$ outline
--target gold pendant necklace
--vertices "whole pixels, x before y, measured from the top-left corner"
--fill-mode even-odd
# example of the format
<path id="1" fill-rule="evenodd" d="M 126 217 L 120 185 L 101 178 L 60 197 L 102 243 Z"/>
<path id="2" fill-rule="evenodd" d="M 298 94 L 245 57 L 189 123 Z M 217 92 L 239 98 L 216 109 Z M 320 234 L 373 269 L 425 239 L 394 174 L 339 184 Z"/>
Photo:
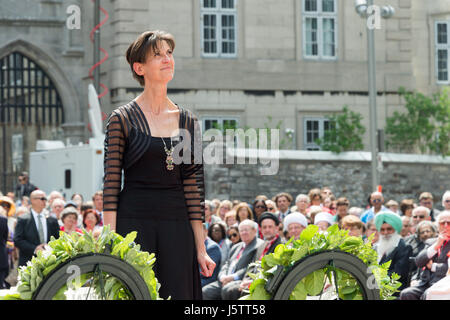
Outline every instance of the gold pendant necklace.
<path id="1" fill-rule="evenodd" d="M 167 147 L 163 138 L 161 137 L 162 140 L 164 144 L 164 150 L 166 154 L 166 159 L 165 161 L 167 165 L 166 168 L 170 171 L 174 169 L 173 160 L 173 155 L 174 147 L 172 144 L 172 140 L 170 136 L 171 142 L 171 146 L 170 151 Z"/>

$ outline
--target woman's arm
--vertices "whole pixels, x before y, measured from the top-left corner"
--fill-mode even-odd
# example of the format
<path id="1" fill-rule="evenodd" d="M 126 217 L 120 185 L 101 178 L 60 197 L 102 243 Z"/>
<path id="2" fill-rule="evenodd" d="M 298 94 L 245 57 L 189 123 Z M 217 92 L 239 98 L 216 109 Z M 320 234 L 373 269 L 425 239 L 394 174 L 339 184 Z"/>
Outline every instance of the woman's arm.
<path id="1" fill-rule="evenodd" d="M 115 231 L 116 229 L 116 211 L 109 211 L 103 213 L 103 222 L 104 226 L 109 225 L 110 225 L 110 229 L 111 231 Z"/>
<path id="2" fill-rule="evenodd" d="M 118 196 L 121 188 L 122 166 L 123 154 L 125 146 L 125 136 L 121 119 L 119 115 L 114 112 L 109 118 L 107 122 L 104 145 L 104 163 L 103 196 L 103 211 L 104 225 L 109 225 L 112 231 L 116 231 L 116 216 L 118 204 Z"/>
<path id="3" fill-rule="evenodd" d="M 197 258 L 201 272 L 205 277 L 210 277 L 213 273 L 216 266 L 215 262 L 209 257 L 206 251 L 204 233 L 203 229 L 202 222 L 198 220 L 191 220 L 191 226 L 193 230 L 194 234 L 196 249 L 197 254 Z"/>
<path id="4" fill-rule="evenodd" d="M 186 122 L 183 127 L 188 129 L 190 133 L 190 139 L 191 163 L 181 163 L 181 175 L 186 204 L 188 212 L 188 216 L 194 235 L 198 261 L 202 274 L 207 277 L 211 276 L 215 267 L 215 263 L 207 254 L 204 242 L 205 241 L 203 228 L 202 224 L 205 218 L 204 205 L 205 200 L 204 187 L 204 180 L 203 163 L 195 163 L 195 154 L 199 152 L 202 156 L 202 137 L 200 127 L 197 119 L 191 113 L 186 118 Z"/>

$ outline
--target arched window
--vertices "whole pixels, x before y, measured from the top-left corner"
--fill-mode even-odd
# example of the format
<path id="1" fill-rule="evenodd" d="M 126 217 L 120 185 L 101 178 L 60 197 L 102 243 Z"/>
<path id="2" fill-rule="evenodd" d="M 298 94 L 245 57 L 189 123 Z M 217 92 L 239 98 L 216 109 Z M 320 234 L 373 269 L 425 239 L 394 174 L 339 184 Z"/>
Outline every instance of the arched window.
<path id="1" fill-rule="evenodd" d="M 63 106 L 59 95 L 53 83 L 46 73 L 33 61 L 18 51 L 12 53 L 0 59 L 0 123 L 51 125 L 61 125 L 64 121 Z"/>

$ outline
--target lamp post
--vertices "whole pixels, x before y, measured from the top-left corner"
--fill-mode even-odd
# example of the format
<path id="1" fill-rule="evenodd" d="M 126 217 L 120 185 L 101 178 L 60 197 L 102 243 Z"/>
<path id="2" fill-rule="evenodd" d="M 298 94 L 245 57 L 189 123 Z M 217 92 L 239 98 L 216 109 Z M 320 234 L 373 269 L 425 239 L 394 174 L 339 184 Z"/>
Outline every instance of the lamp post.
<path id="1" fill-rule="evenodd" d="M 376 191 L 380 181 L 379 178 L 379 174 L 377 169 L 378 153 L 377 132 L 378 128 L 377 123 L 377 114 L 376 97 L 377 93 L 376 88 L 376 69 L 374 32 L 375 26 L 370 26 L 367 22 L 368 64 L 368 89 L 369 93 L 370 123 L 370 137 L 371 155 L 372 191 Z M 378 9 L 381 10 L 373 10 L 374 8 L 373 0 L 355 0 L 355 10 L 360 16 L 368 21 L 369 15 L 369 11 L 375 14 L 379 13 L 381 17 L 386 19 L 391 17 L 396 12 L 392 6 L 384 6 Z"/>
<path id="2" fill-rule="evenodd" d="M 94 32 L 94 64 L 100 61 L 100 31 L 98 27 Z M 95 0 L 94 3 L 94 26 L 98 26 L 100 22 L 100 0 Z M 100 93 L 100 66 L 96 66 L 98 67 L 94 69 L 94 86 L 96 91 Z"/>

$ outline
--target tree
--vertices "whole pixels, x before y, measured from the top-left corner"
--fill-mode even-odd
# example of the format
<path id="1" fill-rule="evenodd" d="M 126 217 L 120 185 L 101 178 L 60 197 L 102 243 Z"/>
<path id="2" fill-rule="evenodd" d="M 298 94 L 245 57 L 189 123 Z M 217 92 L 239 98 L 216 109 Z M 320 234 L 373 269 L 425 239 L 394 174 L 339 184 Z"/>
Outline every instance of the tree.
<path id="1" fill-rule="evenodd" d="M 399 88 L 399 94 L 405 99 L 405 105 L 406 113 L 394 112 L 392 117 L 387 118 L 385 130 L 387 147 L 399 152 L 429 154 L 450 155 L 450 101 L 446 88 L 441 92 L 435 93 L 430 98 L 419 92 L 408 92 L 403 88 Z"/>
<path id="2" fill-rule="evenodd" d="M 336 115 L 331 115 L 327 116 L 330 124 L 330 128 L 324 132 L 324 135 L 322 139 L 316 139 L 316 143 L 325 151 L 330 151 L 337 153 L 348 151 L 355 151 L 364 149 L 363 140 L 363 136 L 366 130 L 364 126 L 361 124 L 362 114 L 349 110 L 347 104 L 342 108 L 342 112 Z"/>

